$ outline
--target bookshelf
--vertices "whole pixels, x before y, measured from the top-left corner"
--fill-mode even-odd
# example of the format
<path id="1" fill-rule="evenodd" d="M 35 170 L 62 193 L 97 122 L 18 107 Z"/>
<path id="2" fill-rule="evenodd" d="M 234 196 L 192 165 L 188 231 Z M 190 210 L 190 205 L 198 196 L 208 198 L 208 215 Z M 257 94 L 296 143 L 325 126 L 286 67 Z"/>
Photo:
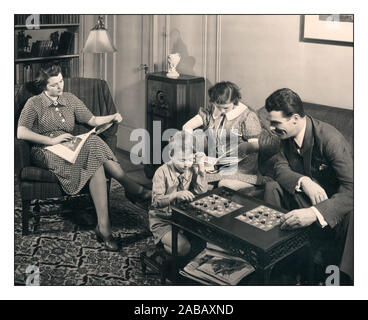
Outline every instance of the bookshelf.
<path id="1" fill-rule="evenodd" d="M 80 21 L 79 15 L 73 14 L 42 14 L 37 16 L 38 20 L 38 29 L 32 29 L 27 26 L 27 19 L 31 14 L 18 14 L 14 16 L 14 32 L 15 42 L 14 73 L 15 71 L 14 84 L 21 84 L 34 80 L 40 68 L 47 63 L 54 62 L 60 65 L 64 77 L 79 77 L 79 66 L 80 54 L 79 43 Z M 34 19 L 31 23 L 35 23 Z"/>

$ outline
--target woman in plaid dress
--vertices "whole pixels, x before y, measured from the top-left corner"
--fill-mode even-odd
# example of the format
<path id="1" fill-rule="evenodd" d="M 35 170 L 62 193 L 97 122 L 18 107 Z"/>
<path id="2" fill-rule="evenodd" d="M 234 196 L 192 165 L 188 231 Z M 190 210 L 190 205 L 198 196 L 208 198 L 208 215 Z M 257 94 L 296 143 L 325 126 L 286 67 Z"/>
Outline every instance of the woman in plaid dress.
<path id="1" fill-rule="evenodd" d="M 256 113 L 240 101 L 241 97 L 240 90 L 237 85 L 231 82 L 224 81 L 216 84 L 208 90 L 210 106 L 200 108 L 197 115 L 184 124 L 183 130 L 192 130 L 202 126 L 204 133 L 200 133 L 202 137 L 206 134 L 208 145 L 208 154 L 218 157 L 236 155 L 238 158 L 237 166 L 224 167 L 219 173 L 208 174 L 208 182 L 219 181 L 219 187 L 224 186 L 236 190 L 249 187 L 263 182 L 263 178 L 258 172 L 258 156 L 257 152 L 259 148 L 258 139 L 261 133 L 261 125 Z M 237 154 L 232 153 L 233 149 L 237 150 Z"/>
<path id="2" fill-rule="evenodd" d="M 150 198 L 150 192 L 127 177 L 116 157 L 106 143 L 98 135 L 90 135 L 83 146 L 74 164 L 68 162 L 45 148 L 46 146 L 54 145 L 74 138 L 71 133 L 74 129 L 75 121 L 93 126 L 97 126 L 112 121 L 121 122 L 123 117 L 118 113 L 106 116 L 94 116 L 81 100 L 71 93 L 63 92 L 64 84 L 60 67 L 54 65 L 45 69 L 41 69 L 37 82 L 43 90 L 41 94 L 31 97 L 26 103 L 19 118 L 17 135 L 18 139 L 28 140 L 32 143 L 31 158 L 35 165 L 52 171 L 58 179 L 63 190 L 70 195 L 77 194 L 89 181 L 89 188 L 96 210 L 98 218 L 98 224 L 95 230 L 98 240 L 104 242 L 106 249 L 113 251 L 118 250 L 117 240 L 112 237 L 108 212 L 106 178 L 105 174 L 119 181 L 129 194 L 137 194 L 144 199 Z"/>

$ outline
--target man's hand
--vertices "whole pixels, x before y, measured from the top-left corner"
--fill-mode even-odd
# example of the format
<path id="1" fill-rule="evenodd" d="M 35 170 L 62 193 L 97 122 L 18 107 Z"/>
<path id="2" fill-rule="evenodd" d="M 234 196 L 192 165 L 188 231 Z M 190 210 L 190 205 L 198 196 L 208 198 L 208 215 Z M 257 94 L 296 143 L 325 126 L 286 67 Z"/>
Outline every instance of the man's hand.
<path id="1" fill-rule="evenodd" d="M 309 226 L 317 220 L 317 218 L 312 208 L 305 208 L 301 209 L 293 210 L 286 214 L 281 218 L 281 229 L 295 229 Z"/>
<path id="2" fill-rule="evenodd" d="M 315 205 L 319 203 L 328 199 L 328 197 L 324 189 L 318 184 L 311 179 L 309 178 L 303 178 L 301 182 L 301 186 L 302 190 L 310 199 L 312 203 L 312 205 Z"/>
<path id="3" fill-rule="evenodd" d="M 122 115 L 121 117 L 120 113 L 115 113 L 114 116 L 113 121 L 119 123 L 123 120 Z"/>

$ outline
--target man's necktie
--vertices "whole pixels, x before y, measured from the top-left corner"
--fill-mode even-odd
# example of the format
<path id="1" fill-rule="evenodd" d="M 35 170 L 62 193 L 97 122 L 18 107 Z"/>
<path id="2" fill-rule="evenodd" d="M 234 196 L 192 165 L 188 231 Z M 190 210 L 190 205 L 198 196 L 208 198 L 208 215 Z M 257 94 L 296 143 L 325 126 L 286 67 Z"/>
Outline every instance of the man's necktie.
<path id="1" fill-rule="evenodd" d="M 301 149 L 298 145 L 295 140 L 293 140 L 294 142 L 295 149 L 298 154 L 300 154 L 300 151 Z"/>

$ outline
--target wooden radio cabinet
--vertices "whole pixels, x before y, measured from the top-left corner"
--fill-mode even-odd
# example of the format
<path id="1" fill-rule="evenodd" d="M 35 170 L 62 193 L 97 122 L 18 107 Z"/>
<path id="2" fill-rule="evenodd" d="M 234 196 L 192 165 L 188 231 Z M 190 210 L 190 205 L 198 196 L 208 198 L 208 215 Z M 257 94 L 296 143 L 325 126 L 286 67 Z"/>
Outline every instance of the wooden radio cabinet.
<path id="1" fill-rule="evenodd" d="M 197 114 L 200 107 L 204 106 L 205 100 L 205 81 L 203 77 L 192 76 L 188 75 L 181 75 L 175 79 L 166 77 L 166 72 L 159 72 L 147 74 L 146 81 L 147 129 L 150 135 L 150 158 L 151 164 L 145 165 L 145 173 L 148 178 L 152 178 L 156 169 L 161 165 L 162 161 L 161 152 L 168 142 L 162 141 L 162 135 L 165 130 L 170 129 L 176 129 L 181 130 L 184 123 Z M 159 154 L 156 149 L 160 149 Z"/>

